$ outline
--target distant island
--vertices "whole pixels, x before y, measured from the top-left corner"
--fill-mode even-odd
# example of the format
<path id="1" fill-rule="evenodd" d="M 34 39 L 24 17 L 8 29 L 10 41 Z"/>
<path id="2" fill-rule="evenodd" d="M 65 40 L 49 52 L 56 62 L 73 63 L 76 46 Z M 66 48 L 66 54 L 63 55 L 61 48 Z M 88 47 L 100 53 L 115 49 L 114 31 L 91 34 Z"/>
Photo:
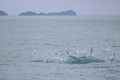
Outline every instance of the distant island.
<path id="1" fill-rule="evenodd" d="M 67 11 L 57 12 L 52 12 L 48 13 L 40 12 L 42 13 L 37 13 L 30 11 L 20 13 L 19 16 L 73 16 L 78 15 L 72 10 L 65 10 Z"/>
<path id="2" fill-rule="evenodd" d="M 5 12 L 1 10 L 0 11 L 0 16 L 7 16 L 9 15 Z"/>

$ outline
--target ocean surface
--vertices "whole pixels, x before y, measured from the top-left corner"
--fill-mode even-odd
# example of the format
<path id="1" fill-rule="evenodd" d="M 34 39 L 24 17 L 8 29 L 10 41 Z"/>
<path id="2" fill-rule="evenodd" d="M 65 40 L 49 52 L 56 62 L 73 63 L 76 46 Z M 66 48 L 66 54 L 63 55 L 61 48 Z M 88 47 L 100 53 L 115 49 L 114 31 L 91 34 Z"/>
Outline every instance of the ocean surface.
<path id="1" fill-rule="evenodd" d="M 1 15 L 0 20 L 0 80 L 120 80 L 120 16 L 85 16 L 84 17 L 78 16 L 43 16 L 19 16 L 21 17 L 16 16 L 2 17 Z"/>

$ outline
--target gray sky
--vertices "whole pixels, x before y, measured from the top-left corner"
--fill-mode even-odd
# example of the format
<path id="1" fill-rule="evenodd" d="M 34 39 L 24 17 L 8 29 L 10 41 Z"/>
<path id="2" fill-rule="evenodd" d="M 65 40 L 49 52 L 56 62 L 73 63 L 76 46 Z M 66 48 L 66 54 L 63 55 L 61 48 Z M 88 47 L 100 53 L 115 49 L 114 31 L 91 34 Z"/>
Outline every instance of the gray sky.
<path id="1" fill-rule="evenodd" d="M 120 0 L 0 0 L 0 10 L 4 10 L 5 11 L 10 15 L 17 15 L 21 12 L 27 11 L 42 12 L 51 12 L 55 11 L 57 12 L 71 9 L 75 11 L 79 15 L 120 15 Z"/>

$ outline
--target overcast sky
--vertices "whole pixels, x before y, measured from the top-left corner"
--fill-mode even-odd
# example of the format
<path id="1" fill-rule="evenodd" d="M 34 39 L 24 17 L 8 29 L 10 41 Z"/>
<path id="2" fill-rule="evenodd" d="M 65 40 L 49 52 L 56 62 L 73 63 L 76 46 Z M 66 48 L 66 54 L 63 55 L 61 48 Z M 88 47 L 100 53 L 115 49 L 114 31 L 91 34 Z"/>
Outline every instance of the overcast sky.
<path id="1" fill-rule="evenodd" d="M 120 15 L 120 0 L 0 0 L 0 10 L 4 10 L 5 11 L 10 15 L 17 15 L 21 12 L 27 11 L 42 12 L 54 12 L 52 11 L 57 12 L 67 10 L 74 10 L 79 15 Z"/>

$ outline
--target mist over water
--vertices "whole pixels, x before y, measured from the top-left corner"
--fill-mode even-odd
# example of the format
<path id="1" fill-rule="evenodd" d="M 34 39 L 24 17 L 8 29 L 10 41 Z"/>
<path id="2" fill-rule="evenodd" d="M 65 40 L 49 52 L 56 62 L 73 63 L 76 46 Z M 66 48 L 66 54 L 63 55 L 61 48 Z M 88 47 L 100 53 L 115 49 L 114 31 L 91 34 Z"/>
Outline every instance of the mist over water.
<path id="1" fill-rule="evenodd" d="M 115 80 L 119 80 L 120 78 L 119 76 L 120 72 L 120 35 L 119 37 L 120 31 L 120 18 L 119 16 L 113 17 L 101 17 L 93 17 L 67 16 L 62 17 L 62 16 L 57 17 L 57 16 L 51 17 L 53 16 L 31 16 L 23 17 L 25 16 L 19 17 L 12 17 L 8 16 L 10 17 L 0 17 L 0 80 L 62 80 Z"/>

